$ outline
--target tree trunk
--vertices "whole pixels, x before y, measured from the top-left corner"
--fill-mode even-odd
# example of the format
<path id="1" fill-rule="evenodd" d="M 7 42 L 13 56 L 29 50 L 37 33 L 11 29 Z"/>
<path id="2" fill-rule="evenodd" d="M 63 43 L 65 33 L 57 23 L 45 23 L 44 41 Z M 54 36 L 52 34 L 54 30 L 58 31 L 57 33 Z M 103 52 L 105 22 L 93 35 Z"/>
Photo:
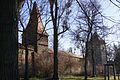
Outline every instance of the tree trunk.
<path id="1" fill-rule="evenodd" d="M 17 38 L 17 24 L 16 9 L 16 0 L 0 0 L 0 80 L 16 80 L 20 79 L 18 77 L 18 51 L 17 48 L 18 50 L 17 46 L 18 48 L 17 43 L 18 43 Z"/>
<path id="2" fill-rule="evenodd" d="M 25 41 L 25 74 L 24 72 L 25 76 L 24 74 L 24 80 L 29 80 L 28 71 L 28 65 L 29 67 L 28 60 L 28 47 Z"/>
<path id="3" fill-rule="evenodd" d="M 88 54 L 88 43 L 86 41 L 86 47 L 85 60 L 84 69 L 85 71 L 84 80 L 87 80 L 87 74 L 88 76 L 87 69 L 87 63 L 88 59 L 87 61 L 88 56 L 87 58 Z"/>
<path id="4" fill-rule="evenodd" d="M 96 75 L 96 67 L 95 58 L 94 54 L 95 56 L 93 44 L 93 40 L 90 41 L 92 41 L 91 44 L 92 48 L 91 46 L 92 49 L 91 50 L 92 62 L 92 77 L 95 77 Z M 92 35 L 92 34 L 91 33 L 91 35 Z"/>
<path id="5" fill-rule="evenodd" d="M 91 38 L 91 50 L 92 62 L 92 77 L 95 77 L 96 75 L 96 66 L 95 59 L 95 55 L 94 51 L 95 47 L 93 46 L 93 42 L 94 42 L 92 37 Z M 91 32 L 91 36 L 92 36 L 94 36 L 92 34 Z M 92 25 L 91 24 L 91 26 L 92 26 Z"/>
<path id="6" fill-rule="evenodd" d="M 24 76 L 24 80 L 29 80 L 28 73 L 28 65 L 29 67 L 28 60 L 28 43 L 26 39 L 26 33 L 24 38 L 25 40 L 24 44 L 25 43 L 24 47 L 25 45 L 25 69 Z M 25 31 L 24 28 L 23 31 Z"/>
<path id="7" fill-rule="evenodd" d="M 53 80 L 58 80 L 58 39 L 57 30 L 54 26 L 54 69 Z"/>
<path id="8" fill-rule="evenodd" d="M 85 63 L 84 68 L 85 72 L 84 79 L 87 80 L 87 76 L 88 76 L 87 70 L 88 58 L 88 47 L 89 39 L 92 29 L 90 26 L 90 31 L 88 32 L 87 39 L 85 47 L 86 48 L 85 57 Z M 89 21 L 88 20 L 88 22 L 89 22 Z M 88 26 L 89 26 L 89 25 L 88 24 Z"/>
<path id="9" fill-rule="evenodd" d="M 54 50 L 54 58 L 53 56 L 54 61 L 53 72 L 53 79 L 51 80 L 58 80 L 59 79 L 58 74 L 58 30 L 57 21 L 58 9 L 57 0 L 55 2 L 55 17 L 54 15 L 53 8 L 53 4 L 51 4 L 50 8 L 51 12 L 50 10 L 53 23 L 54 35 L 54 48 L 53 46 Z"/>
<path id="10" fill-rule="evenodd" d="M 36 53 L 32 52 L 31 54 L 32 60 L 32 75 L 35 76 L 35 70 L 36 72 L 35 67 L 35 55 L 34 54 Z"/>
<path id="11" fill-rule="evenodd" d="M 92 77 L 95 77 L 96 73 L 95 70 L 96 72 L 95 68 L 96 69 L 95 65 L 94 54 L 93 47 L 92 50 L 92 54 L 91 52 L 92 56 L 92 69 L 93 67 L 92 72 Z"/>

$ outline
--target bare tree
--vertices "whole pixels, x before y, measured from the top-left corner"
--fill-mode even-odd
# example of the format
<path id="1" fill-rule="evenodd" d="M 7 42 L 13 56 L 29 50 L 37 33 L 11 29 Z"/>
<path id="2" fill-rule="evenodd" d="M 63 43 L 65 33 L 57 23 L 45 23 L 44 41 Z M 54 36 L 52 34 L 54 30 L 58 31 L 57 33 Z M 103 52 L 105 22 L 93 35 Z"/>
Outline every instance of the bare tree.
<path id="1" fill-rule="evenodd" d="M 54 65 L 53 76 L 53 80 L 58 80 L 59 79 L 58 74 L 58 36 L 63 33 L 67 31 L 69 29 L 67 24 L 67 20 L 69 13 L 69 11 L 66 12 L 66 16 L 64 20 L 63 18 L 63 22 L 62 29 L 63 27 L 62 31 L 59 32 L 60 25 L 60 21 L 62 17 L 63 16 L 66 9 L 68 9 L 71 5 L 71 0 L 68 0 L 67 4 L 66 1 L 58 1 L 56 0 L 52 1 L 54 0 L 49 0 L 50 6 L 50 12 L 52 20 L 54 33 L 54 47 L 53 45 L 54 49 Z M 62 7 L 63 3 L 65 3 L 64 6 L 65 7 Z"/>
<path id="2" fill-rule="evenodd" d="M 80 1 L 76 0 L 76 1 L 78 4 L 80 11 L 78 14 L 77 18 L 76 19 L 77 23 L 78 21 L 78 26 L 75 32 L 76 36 L 75 37 L 76 41 L 79 41 L 79 43 L 82 42 L 86 45 L 84 45 L 85 47 L 85 64 L 84 66 L 85 70 L 84 68 L 85 72 L 85 80 L 87 80 L 87 74 L 88 76 L 87 69 L 88 56 L 89 48 L 89 42 L 91 37 L 93 33 L 97 31 L 98 32 L 100 33 L 105 26 L 103 26 L 102 22 L 102 18 L 100 14 L 101 13 L 100 10 L 100 5 L 96 2 L 98 1 L 93 0 L 93 1 L 90 0 L 86 1 L 82 0 L 84 1 Z M 94 57 L 92 57 L 93 63 L 93 76 L 95 76 L 94 69 L 95 71 L 94 62 Z M 93 56 L 93 53 L 90 54 Z"/>
<path id="3" fill-rule="evenodd" d="M 50 16 L 46 14 L 49 14 L 49 10 L 48 10 L 48 7 L 46 7 L 46 4 L 48 4 L 48 1 L 45 0 L 40 1 L 36 0 L 36 2 L 41 4 L 40 7 L 41 8 L 40 11 L 41 11 L 41 15 L 45 16 L 45 19 L 47 19 L 45 20 L 45 28 L 48 23 L 51 21 L 52 18 L 53 25 L 54 27 L 53 28 L 54 28 L 54 36 L 55 36 L 54 41 L 55 41 L 55 46 L 54 46 L 56 48 L 54 51 L 55 52 L 55 56 L 57 54 L 57 51 L 58 51 L 57 45 L 58 46 L 58 35 L 62 34 L 63 33 L 66 32 L 68 30 L 68 25 L 67 25 L 68 23 L 67 24 L 68 16 L 70 14 L 70 11 L 68 9 L 70 7 L 71 4 L 71 0 L 70 0 L 66 3 L 66 1 L 60 1 L 58 2 L 58 1 L 56 1 L 54 2 L 54 1 L 50 1 L 50 4 L 51 6 L 50 6 L 51 8 L 50 9 L 50 13 L 52 17 L 50 20 Z M 19 19 L 20 19 L 20 23 L 23 28 L 23 30 L 25 29 L 24 24 L 26 26 L 26 21 L 24 22 L 24 20 L 22 20 L 22 17 L 24 17 L 24 16 L 22 16 L 22 14 L 26 14 L 26 12 L 23 12 L 28 10 L 28 13 L 31 13 L 31 4 L 32 3 L 31 0 L 29 2 L 27 2 L 27 5 L 28 6 L 27 9 L 23 9 L 23 11 L 21 11 L 22 13 L 20 14 L 20 18 Z M 55 68 L 55 71 L 57 71 L 58 68 L 57 66 L 55 66 L 56 68 Z M 56 57 L 54 57 L 56 59 L 55 61 L 58 61 Z M 61 5 L 65 2 L 64 6 Z M 27 54 L 26 54 L 26 60 L 27 60 Z M 55 75 L 58 75 L 58 73 L 56 74 L 56 72 L 55 72 Z M 55 11 L 55 15 L 54 15 L 54 11 Z M 65 17 L 62 17 L 64 15 Z M 62 26 L 62 27 L 59 27 L 59 26 Z M 58 62 L 55 62 L 55 64 Z M 61 7 L 59 7 L 60 5 Z M 60 8 L 58 9 L 58 7 Z M 25 18 L 23 18 L 23 19 L 25 19 Z M 61 24 L 60 22 L 62 22 Z M 66 9 L 67 9 L 67 12 Z M 24 32 L 24 31 L 21 31 Z M 37 39 L 40 40 L 40 39 Z M 28 52 L 28 51 L 25 51 Z M 57 3 L 59 3 L 57 4 Z M 59 4 L 59 6 L 58 5 Z M 54 5 L 56 5 L 54 6 Z M 55 8 L 54 8 L 55 7 Z M 28 10 L 29 9 L 29 10 Z M 27 49 L 27 48 L 26 48 Z"/>
<path id="4" fill-rule="evenodd" d="M 118 80 L 119 80 L 120 68 L 119 70 L 120 64 L 120 45 L 118 44 L 119 45 L 115 45 L 113 46 L 114 54 L 113 52 L 115 64 L 116 70 L 117 75 L 118 73 Z"/>
<path id="5" fill-rule="evenodd" d="M 37 6 L 37 4 L 35 1 L 33 5 L 33 1 L 29 0 L 27 0 L 24 4 L 24 5 L 27 4 L 27 8 L 26 6 L 22 8 L 24 9 L 21 10 L 21 12 L 19 12 L 19 17 L 18 17 L 20 24 L 20 25 L 22 28 L 22 30 L 18 30 L 23 33 L 22 40 L 23 38 L 23 43 L 25 47 L 25 68 L 24 79 L 27 80 L 29 79 L 28 70 L 29 66 L 28 59 L 28 53 L 29 55 L 28 51 L 28 47 L 29 45 L 33 45 L 35 53 L 36 51 L 37 53 L 37 38 L 39 41 L 41 37 L 41 35 L 39 39 L 37 37 L 38 33 L 37 32 L 38 21 L 37 21 L 39 17 L 42 17 L 37 15 L 41 15 L 40 14 L 38 10 L 36 10 Z M 29 15 L 30 17 L 30 19 L 27 25 L 29 27 L 30 26 L 34 26 L 34 28 L 36 32 L 35 32 L 31 35 L 28 36 L 34 36 L 34 39 L 28 39 L 28 37 L 26 35 L 28 34 L 26 30 L 26 18 L 22 18 L 25 16 L 23 15 L 27 15 L 27 19 Z M 41 7 L 43 10 L 44 8 L 43 7 L 45 3 L 45 1 L 42 1 L 40 2 L 44 3 Z M 34 52 L 32 55 L 32 61 L 35 62 L 34 59 Z M 32 4 L 34 9 L 33 11 L 32 9 Z M 33 21 L 33 16 L 35 20 L 36 19 L 37 20 Z M 33 67 L 34 69 L 34 63 L 32 63 Z M 30 43 L 33 42 L 32 44 Z M 42 33 L 43 35 L 43 32 Z"/>

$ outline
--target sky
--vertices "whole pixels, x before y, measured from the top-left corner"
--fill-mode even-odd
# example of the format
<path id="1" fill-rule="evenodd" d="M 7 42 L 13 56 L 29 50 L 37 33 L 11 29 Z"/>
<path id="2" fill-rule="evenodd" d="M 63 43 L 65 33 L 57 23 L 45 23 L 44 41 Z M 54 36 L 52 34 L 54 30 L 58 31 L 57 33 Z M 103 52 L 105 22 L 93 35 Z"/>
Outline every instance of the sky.
<path id="1" fill-rule="evenodd" d="M 103 11 L 103 15 L 107 16 L 108 17 L 112 17 L 110 18 L 114 19 L 115 22 L 119 22 L 120 18 L 120 9 L 118 8 L 114 5 L 108 0 L 101 0 L 101 3 Z M 120 28 L 118 23 L 114 23 L 106 19 L 105 18 L 105 22 L 104 22 L 106 26 L 113 27 L 113 28 L 109 31 L 114 33 L 115 34 L 111 34 L 106 37 L 106 40 L 108 44 L 112 43 L 115 44 L 113 43 L 117 44 L 118 42 L 119 40 L 120 42 L 120 36 L 119 38 L 120 32 Z M 111 0 L 114 1 L 116 0 Z"/>
<path id="2" fill-rule="evenodd" d="M 99 0 L 98 2 L 101 4 L 102 12 L 103 15 L 109 18 L 110 17 L 114 19 L 115 19 L 115 20 L 117 23 L 120 17 L 120 9 L 115 6 L 108 0 Z M 111 27 L 114 26 L 114 28 L 113 28 L 109 31 L 114 33 L 115 34 L 108 35 L 105 39 L 107 44 L 115 44 L 113 43 L 118 44 L 118 41 L 120 41 L 120 36 L 119 38 L 120 33 L 120 29 L 119 25 L 110 21 L 106 19 L 104 21 L 104 25 Z M 60 39 L 60 49 L 68 50 L 70 47 L 74 48 L 74 46 L 74 45 L 70 39 L 70 37 L 67 32 L 64 34 L 64 38 Z M 53 32 L 49 31 L 46 31 L 48 32 L 48 34 Z M 50 46 L 51 42 L 49 42 L 49 47 L 51 47 L 51 44 Z M 79 50 L 76 50 L 76 53 L 79 53 Z M 49 27 L 51 24 L 48 24 Z M 21 40 L 20 37 L 19 40 Z M 73 53 L 74 51 L 74 50 L 73 48 Z M 114 1 L 116 0 L 111 0 Z M 50 35 L 51 37 L 51 34 Z"/>
<path id="3" fill-rule="evenodd" d="M 120 18 L 120 9 L 118 8 L 114 5 L 108 0 L 99 0 L 99 2 L 101 5 L 102 14 L 108 18 L 110 18 L 114 19 L 115 22 L 119 22 Z M 104 25 L 105 25 L 109 27 L 113 27 L 109 32 L 113 34 L 109 34 L 109 35 L 105 37 L 105 40 L 108 46 L 110 43 L 110 45 L 117 44 L 120 42 L 120 36 L 119 38 L 120 33 L 120 29 L 119 24 L 115 23 L 112 22 L 107 19 L 104 19 Z M 71 40 L 70 40 L 68 35 L 66 34 L 65 38 L 62 40 L 61 39 L 61 44 L 59 45 L 63 45 L 61 46 L 65 49 L 63 50 L 68 50 L 70 47 L 75 48 L 73 47 L 75 47 L 73 43 L 71 43 Z M 78 50 L 76 50 L 76 53 L 80 53 L 80 51 Z M 74 50 L 73 48 L 73 52 L 74 52 Z"/>

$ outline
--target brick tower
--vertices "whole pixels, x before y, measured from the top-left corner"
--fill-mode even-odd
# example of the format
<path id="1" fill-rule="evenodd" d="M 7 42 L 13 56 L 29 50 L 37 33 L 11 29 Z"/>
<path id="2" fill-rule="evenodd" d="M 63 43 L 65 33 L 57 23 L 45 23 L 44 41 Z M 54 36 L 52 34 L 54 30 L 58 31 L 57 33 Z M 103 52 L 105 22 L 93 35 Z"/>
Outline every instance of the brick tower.
<path id="1" fill-rule="evenodd" d="M 26 42 L 28 46 L 32 46 L 37 53 L 41 53 L 43 49 L 44 51 L 47 47 L 48 49 L 48 35 L 44 28 L 41 18 L 38 8 L 36 3 L 34 3 L 33 6 L 33 8 L 30 14 L 30 18 L 27 26 L 23 33 L 23 45 L 25 41 L 25 35 L 26 37 Z"/>
<path id="2" fill-rule="evenodd" d="M 101 38 L 100 37 L 97 33 L 96 31 L 91 37 L 91 38 L 89 42 L 89 54 L 88 52 L 89 57 L 88 57 L 91 64 L 91 66 L 94 66 L 94 73 L 95 75 L 100 74 L 104 73 L 103 72 L 103 64 L 107 63 L 106 62 L 106 48 L 105 41 Z M 90 71 L 93 75 L 93 70 L 92 72 L 93 68 L 93 67 L 91 69 L 89 68 Z M 93 54 L 93 58 L 92 56 Z"/>

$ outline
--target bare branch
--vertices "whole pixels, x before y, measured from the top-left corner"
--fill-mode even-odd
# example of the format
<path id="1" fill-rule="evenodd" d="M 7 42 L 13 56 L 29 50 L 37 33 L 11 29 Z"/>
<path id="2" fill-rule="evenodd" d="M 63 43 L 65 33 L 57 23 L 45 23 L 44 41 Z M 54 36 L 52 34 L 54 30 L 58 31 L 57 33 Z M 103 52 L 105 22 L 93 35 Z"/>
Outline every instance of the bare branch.
<path id="1" fill-rule="evenodd" d="M 65 30 L 63 29 L 64 30 L 60 32 L 56 35 L 59 35 L 67 31 L 67 30 L 71 27 L 67 28 Z"/>
<path id="2" fill-rule="evenodd" d="M 82 6 L 82 4 L 79 4 L 81 3 L 77 0 L 76 0 L 80 8 L 81 8 L 88 20 L 90 20 L 89 17 Z"/>
<path id="3" fill-rule="evenodd" d="M 116 0 L 119 4 L 120 2 L 120 1 Z"/>
<path id="4" fill-rule="evenodd" d="M 120 6 L 119 6 L 111 0 L 109 1 L 112 3 L 117 7 L 120 8 Z M 120 1 L 115 0 L 118 2 L 120 2 Z"/>
<path id="5" fill-rule="evenodd" d="M 90 1 L 95 8 L 102 17 L 114 23 L 116 23 L 120 24 L 120 22 L 116 22 L 113 18 L 109 18 L 105 16 L 100 12 L 99 11 L 95 6 L 91 0 Z M 110 0 L 110 1 L 111 1 L 112 0 Z"/>

